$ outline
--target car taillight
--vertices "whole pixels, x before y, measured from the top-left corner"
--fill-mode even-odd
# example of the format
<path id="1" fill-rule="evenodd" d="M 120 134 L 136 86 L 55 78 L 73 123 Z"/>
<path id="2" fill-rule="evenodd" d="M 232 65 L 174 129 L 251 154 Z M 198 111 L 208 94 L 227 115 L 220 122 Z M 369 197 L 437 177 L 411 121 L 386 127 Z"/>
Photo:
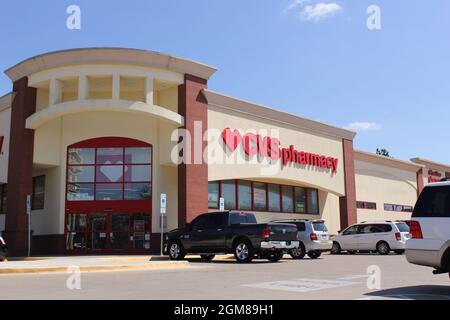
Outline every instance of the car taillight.
<path id="1" fill-rule="evenodd" d="M 423 239 L 423 236 L 420 224 L 418 221 L 411 221 L 410 224 L 410 233 L 412 238 L 415 239 Z"/>
<path id="2" fill-rule="evenodd" d="M 316 233 L 311 233 L 310 236 L 311 241 L 317 241 L 318 239 L 318 237 Z"/>
<path id="3" fill-rule="evenodd" d="M 399 241 L 401 240 L 401 236 L 400 232 L 396 232 L 395 235 L 396 240 Z"/>
<path id="4" fill-rule="evenodd" d="M 270 229 L 267 227 L 263 229 L 263 238 L 269 239 L 270 237 Z"/>

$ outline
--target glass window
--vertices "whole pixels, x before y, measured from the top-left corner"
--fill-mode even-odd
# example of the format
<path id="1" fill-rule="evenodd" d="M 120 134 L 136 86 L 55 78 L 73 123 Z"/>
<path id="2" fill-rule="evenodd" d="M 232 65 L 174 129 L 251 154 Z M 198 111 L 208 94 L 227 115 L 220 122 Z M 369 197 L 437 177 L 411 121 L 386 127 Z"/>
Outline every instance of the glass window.
<path id="1" fill-rule="evenodd" d="M 274 212 L 279 212 L 281 211 L 280 194 L 280 186 L 275 184 L 270 184 L 268 185 L 269 195 L 269 211 Z"/>
<path id="2" fill-rule="evenodd" d="M 410 232 L 409 226 L 405 223 L 395 223 L 395 224 L 401 233 L 402 232 Z"/>
<path id="3" fill-rule="evenodd" d="M 136 182 L 144 182 L 151 181 L 151 166 L 149 165 L 126 165 L 124 169 L 125 171 L 125 181 Z"/>
<path id="4" fill-rule="evenodd" d="M 123 166 L 121 165 L 105 165 L 101 166 L 97 166 L 96 173 L 96 182 L 119 182 L 123 181 Z"/>
<path id="5" fill-rule="evenodd" d="M 295 212 L 298 213 L 306 213 L 306 191 L 304 188 L 296 187 L 295 188 Z"/>
<path id="6" fill-rule="evenodd" d="M 267 209 L 266 185 L 265 183 L 255 182 L 253 184 L 253 200 L 254 210 L 257 211 L 266 211 Z"/>
<path id="7" fill-rule="evenodd" d="M 225 209 L 227 210 L 231 210 L 236 209 L 236 184 L 234 180 L 231 180 L 227 181 L 223 181 L 222 184 L 222 197 L 224 198 L 225 202 Z"/>
<path id="8" fill-rule="evenodd" d="M 90 201 L 94 200 L 94 184 L 69 184 L 67 190 L 67 200 L 70 201 Z"/>
<path id="9" fill-rule="evenodd" d="M 219 207 L 219 182 L 215 181 L 217 182 L 209 182 L 208 187 L 208 207 L 214 209 L 218 209 Z"/>
<path id="10" fill-rule="evenodd" d="M 325 223 L 317 221 L 318 222 L 313 222 L 313 229 L 316 231 L 324 232 L 328 232 L 328 230 L 325 224 Z"/>
<path id="11" fill-rule="evenodd" d="M 293 202 L 293 187 L 289 186 L 282 186 L 282 208 L 283 212 L 292 212 L 294 211 Z"/>
<path id="12" fill-rule="evenodd" d="M 122 165 L 123 163 L 123 148 L 98 148 L 97 150 L 97 154 L 96 163 L 99 164 L 108 164 L 106 165 L 118 164 Z"/>
<path id="13" fill-rule="evenodd" d="M 365 206 L 366 209 L 375 210 L 377 209 L 376 203 L 367 202 L 366 201 Z"/>
<path id="14" fill-rule="evenodd" d="M 319 213 L 318 202 L 318 191 L 315 189 L 307 189 L 307 202 L 308 214 L 317 214 Z"/>
<path id="15" fill-rule="evenodd" d="M 41 176 L 37 177 L 33 177 L 33 184 L 32 203 L 32 210 L 40 210 L 44 209 L 45 193 L 45 176 Z"/>
<path id="16" fill-rule="evenodd" d="M 94 166 L 69 166 L 68 169 L 68 182 L 74 183 L 83 182 L 94 182 Z"/>
<path id="17" fill-rule="evenodd" d="M 192 221 L 191 226 L 194 228 L 205 227 L 207 224 L 209 220 L 208 214 L 204 214 L 196 218 Z"/>
<path id="18" fill-rule="evenodd" d="M 252 189 L 251 182 L 249 181 L 238 181 L 238 209 L 241 210 L 252 210 Z"/>
<path id="19" fill-rule="evenodd" d="M 436 186 L 432 187 L 426 187 L 421 194 L 416 205 L 412 216 L 413 218 L 420 217 L 450 217 L 450 188 L 447 186 Z"/>
<path id="20" fill-rule="evenodd" d="M 231 212 L 229 216 L 230 225 L 237 224 L 245 224 L 243 223 L 250 224 L 256 224 L 257 222 L 255 217 L 254 214 L 243 213 Z"/>
<path id="21" fill-rule="evenodd" d="M 110 217 L 110 226 L 111 230 L 116 231 L 127 231 L 129 228 L 129 214 L 112 214 Z"/>
<path id="22" fill-rule="evenodd" d="M 117 200 L 121 200 L 123 199 L 122 194 L 123 196 L 123 184 L 113 184 L 109 183 L 111 184 L 97 184 L 96 187 L 96 200 L 105 201 Z"/>
<path id="23" fill-rule="evenodd" d="M 95 156 L 95 149 L 93 148 L 70 148 L 68 152 L 68 163 L 71 165 L 79 165 L 94 164 Z"/>
<path id="24" fill-rule="evenodd" d="M 358 225 L 353 225 L 355 226 L 352 226 L 346 229 L 343 233 L 343 235 L 353 235 L 358 233 Z"/>
<path id="25" fill-rule="evenodd" d="M 146 200 L 151 199 L 152 195 L 151 184 L 147 183 L 126 183 L 125 186 L 125 200 Z"/>
<path id="26" fill-rule="evenodd" d="M 143 147 L 145 148 L 125 148 L 125 163 L 130 164 L 147 164 L 152 162 L 152 150 L 151 148 L 147 148 Z"/>

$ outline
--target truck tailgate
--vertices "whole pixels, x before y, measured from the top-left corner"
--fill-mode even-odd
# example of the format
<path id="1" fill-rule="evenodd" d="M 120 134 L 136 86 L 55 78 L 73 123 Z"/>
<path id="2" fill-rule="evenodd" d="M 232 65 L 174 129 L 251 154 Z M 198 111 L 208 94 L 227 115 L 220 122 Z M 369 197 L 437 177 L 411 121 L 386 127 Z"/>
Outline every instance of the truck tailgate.
<path id="1" fill-rule="evenodd" d="M 293 241 L 298 240 L 297 237 L 297 226 L 292 224 L 270 223 L 268 226 L 270 230 L 270 240 L 277 241 Z"/>

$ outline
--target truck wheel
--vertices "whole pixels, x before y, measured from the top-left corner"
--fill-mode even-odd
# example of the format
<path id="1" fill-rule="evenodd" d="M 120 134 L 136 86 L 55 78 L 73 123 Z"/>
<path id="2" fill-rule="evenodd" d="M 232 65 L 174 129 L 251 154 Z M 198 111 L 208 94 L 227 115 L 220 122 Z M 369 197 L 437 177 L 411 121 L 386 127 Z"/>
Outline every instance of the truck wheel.
<path id="1" fill-rule="evenodd" d="M 331 250 L 331 254 L 340 254 L 341 252 L 341 247 L 338 242 L 333 242 L 333 244 Z"/>
<path id="2" fill-rule="evenodd" d="M 305 250 L 304 244 L 300 242 L 299 247 L 295 248 L 290 250 L 290 254 L 293 259 L 303 259 L 306 253 Z"/>
<path id="3" fill-rule="evenodd" d="M 379 242 L 376 247 L 377 251 L 380 255 L 388 255 L 390 251 L 389 245 L 386 242 L 382 241 L 384 242 Z"/>
<path id="4" fill-rule="evenodd" d="M 283 255 L 284 255 L 282 251 L 272 251 L 267 254 L 267 259 L 271 262 L 277 262 L 282 259 Z"/>
<path id="5" fill-rule="evenodd" d="M 312 259 L 317 259 L 321 256 L 321 252 L 319 251 L 312 251 L 308 253 L 308 256 Z"/>
<path id="6" fill-rule="evenodd" d="M 201 258 L 202 262 L 210 262 L 214 259 L 215 255 L 211 254 L 209 255 L 201 255 Z"/>
<path id="7" fill-rule="evenodd" d="M 248 263 L 252 261 L 253 257 L 254 254 L 253 249 L 249 241 L 247 240 L 239 240 L 235 243 L 234 248 L 234 254 L 237 261 L 237 262 L 242 263 Z"/>
<path id="8" fill-rule="evenodd" d="M 177 241 L 176 241 L 169 243 L 169 256 L 171 260 L 183 260 L 186 254 L 184 249 L 181 243 Z"/>

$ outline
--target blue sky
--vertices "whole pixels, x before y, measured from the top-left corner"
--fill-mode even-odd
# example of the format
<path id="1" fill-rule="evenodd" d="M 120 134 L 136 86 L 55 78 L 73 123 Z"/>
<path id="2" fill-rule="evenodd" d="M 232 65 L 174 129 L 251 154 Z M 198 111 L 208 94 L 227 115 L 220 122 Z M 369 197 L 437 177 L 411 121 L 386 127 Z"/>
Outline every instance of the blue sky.
<path id="1" fill-rule="evenodd" d="M 0 69 L 4 70 L 26 58 L 49 51 L 80 47 L 103 46 L 130 47 L 160 51 L 200 61 L 215 66 L 219 69 L 210 81 L 210 89 L 341 127 L 359 128 L 355 142 L 356 148 L 374 152 L 378 146 L 387 148 L 395 158 L 406 159 L 416 156 L 450 164 L 449 132 L 450 115 L 450 0 L 419 1 L 397 0 L 264 0 L 139 0 L 117 1 L 95 0 L 2 1 L 0 8 L 0 30 L 2 43 Z M 82 29 L 69 31 L 66 26 L 66 8 L 73 3 L 81 7 Z M 366 23 L 368 17 L 367 6 L 377 4 L 381 10 L 381 30 L 368 30 Z M 0 95 L 11 91 L 11 84 L 3 73 L 0 77 Z"/>

